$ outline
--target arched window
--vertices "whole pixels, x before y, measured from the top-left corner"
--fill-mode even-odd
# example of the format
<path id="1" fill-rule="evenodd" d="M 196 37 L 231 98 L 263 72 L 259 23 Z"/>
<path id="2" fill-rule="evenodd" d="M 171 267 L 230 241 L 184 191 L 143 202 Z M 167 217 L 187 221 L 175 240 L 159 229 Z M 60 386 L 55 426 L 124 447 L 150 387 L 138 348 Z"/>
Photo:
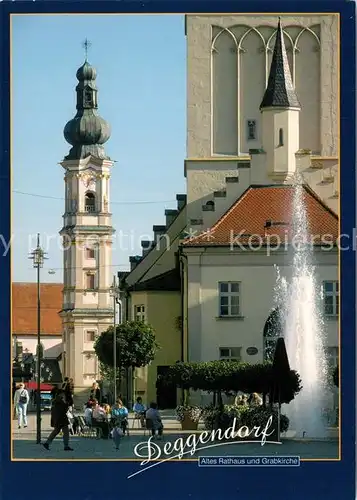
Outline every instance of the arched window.
<path id="1" fill-rule="evenodd" d="M 85 195 L 85 212 L 95 212 L 96 208 L 95 204 L 96 204 L 95 196 L 94 193 L 90 192 L 87 192 Z"/>
<path id="2" fill-rule="evenodd" d="M 279 147 L 284 145 L 283 129 L 281 127 L 279 130 L 279 141 L 278 145 Z"/>
<path id="3" fill-rule="evenodd" d="M 93 96 L 92 91 L 88 88 L 86 88 L 84 94 L 84 104 L 88 106 L 91 106 L 93 103 Z"/>
<path id="4" fill-rule="evenodd" d="M 283 335 L 283 329 L 281 319 L 281 312 L 279 308 L 277 308 L 272 310 L 265 324 L 263 333 L 264 341 L 264 361 L 273 361 L 277 339 Z"/>
<path id="5" fill-rule="evenodd" d="M 215 205 L 214 201 L 209 201 L 204 205 L 203 209 L 207 211 L 214 211 L 215 209 Z"/>

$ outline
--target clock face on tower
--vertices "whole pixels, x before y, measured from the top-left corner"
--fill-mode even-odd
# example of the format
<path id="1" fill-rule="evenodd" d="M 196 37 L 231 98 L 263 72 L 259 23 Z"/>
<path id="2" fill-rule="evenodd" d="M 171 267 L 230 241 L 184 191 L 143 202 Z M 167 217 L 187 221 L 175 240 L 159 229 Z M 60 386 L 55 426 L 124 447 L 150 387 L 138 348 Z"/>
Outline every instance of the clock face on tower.
<path id="1" fill-rule="evenodd" d="M 95 184 L 95 178 L 94 174 L 91 174 L 87 173 L 89 174 L 84 174 L 82 177 L 82 182 L 86 188 L 88 188 L 92 185 Z"/>

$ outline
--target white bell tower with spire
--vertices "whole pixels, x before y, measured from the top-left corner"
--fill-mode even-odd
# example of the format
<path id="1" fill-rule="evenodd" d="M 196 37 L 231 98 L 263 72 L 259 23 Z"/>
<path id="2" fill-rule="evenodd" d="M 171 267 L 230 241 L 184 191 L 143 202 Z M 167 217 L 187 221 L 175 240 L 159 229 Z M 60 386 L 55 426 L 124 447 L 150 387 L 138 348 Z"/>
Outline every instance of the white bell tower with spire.
<path id="1" fill-rule="evenodd" d="M 262 139 L 268 178 L 274 181 L 281 182 L 289 181 L 294 175 L 296 170 L 296 154 L 299 149 L 299 116 L 301 107 L 293 85 L 286 51 L 281 23 L 279 19 L 268 83 L 260 108 L 262 115 Z"/>
<path id="2" fill-rule="evenodd" d="M 96 70 L 87 61 L 77 70 L 77 112 L 75 117 L 67 123 L 64 129 L 64 138 L 72 146 L 68 154 L 61 163 L 65 173 L 65 208 L 63 218 L 63 226 L 60 232 L 63 239 L 64 282 L 63 295 L 63 307 L 60 313 L 63 323 L 63 375 L 73 378 L 76 394 L 87 393 L 89 387 L 99 376 L 99 368 L 93 345 L 95 338 L 108 328 L 113 322 L 112 302 L 110 298 L 112 251 L 112 236 L 114 232 L 110 210 L 110 195 L 109 191 L 111 170 L 114 162 L 106 155 L 103 145 L 110 137 L 110 125 L 98 115 L 98 102 L 96 81 Z"/>

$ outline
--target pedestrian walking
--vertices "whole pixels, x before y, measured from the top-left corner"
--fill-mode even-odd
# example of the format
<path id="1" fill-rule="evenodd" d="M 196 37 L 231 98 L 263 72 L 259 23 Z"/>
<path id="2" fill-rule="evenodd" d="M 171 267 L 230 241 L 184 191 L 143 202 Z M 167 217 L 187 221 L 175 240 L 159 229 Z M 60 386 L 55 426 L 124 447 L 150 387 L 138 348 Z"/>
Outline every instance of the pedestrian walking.
<path id="1" fill-rule="evenodd" d="M 124 433 L 120 425 L 121 424 L 119 424 L 115 426 L 112 431 L 111 434 L 116 450 L 119 450 L 122 437 L 123 437 Z"/>
<path id="2" fill-rule="evenodd" d="M 43 445 L 46 450 L 49 450 L 50 445 L 57 435 L 62 431 L 63 435 L 64 451 L 74 451 L 69 445 L 69 420 L 67 415 L 68 409 L 68 404 L 65 400 L 65 396 L 63 391 L 58 391 L 52 406 L 51 413 L 51 425 L 54 429 L 53 430 Z"/>
<path id="3" fill-rule="evenodd" d="M 29 401 L 29 394 L 23 383 L 19 383 L 19 389 L 17 389 L 14 395 L 14 404 L 16 411 L 18 419 L 18 428 L 20 429 L 22 427 L 22 423 L 25 428 L 28 426 L 27 419 L 27 409 Z"/>

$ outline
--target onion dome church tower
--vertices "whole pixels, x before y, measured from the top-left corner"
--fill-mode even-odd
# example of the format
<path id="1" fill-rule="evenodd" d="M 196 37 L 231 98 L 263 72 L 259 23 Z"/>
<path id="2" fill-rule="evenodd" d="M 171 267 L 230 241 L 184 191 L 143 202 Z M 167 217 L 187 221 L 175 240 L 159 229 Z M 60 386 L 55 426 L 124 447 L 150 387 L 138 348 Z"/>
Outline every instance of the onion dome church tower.
<path id="1" fill-rule="evenodd" d="M 60 313 L 63 323 L 63 346 L 62 367 L 63 375 L 73 378 L 76 394 L 88 396 L 88 388 L 99 376 L 99 368 L 93 345 L 96 338 L 112 324 L 113 312 L 110 296 L 111 277 L 112 241 L 113 230 L 109 199 L 110 174 L 114 162 L 105 153 L 104 145 L 110 137 L 110 126 L 98 113 L 98 90 L 96 86 L 97 70 L 86 61 L 78 70 L 76 75 L 78 82 L 76 87 L 77 101 L 77 114 L 64 127 L 64 137 L 71 146 L 69 153 L 61 163 L 65 173 L 65 206 L 63 218 L 63 227 L 60 232 L 63 239 L 64 282 L 63 295 L 63 307 Z"/>

